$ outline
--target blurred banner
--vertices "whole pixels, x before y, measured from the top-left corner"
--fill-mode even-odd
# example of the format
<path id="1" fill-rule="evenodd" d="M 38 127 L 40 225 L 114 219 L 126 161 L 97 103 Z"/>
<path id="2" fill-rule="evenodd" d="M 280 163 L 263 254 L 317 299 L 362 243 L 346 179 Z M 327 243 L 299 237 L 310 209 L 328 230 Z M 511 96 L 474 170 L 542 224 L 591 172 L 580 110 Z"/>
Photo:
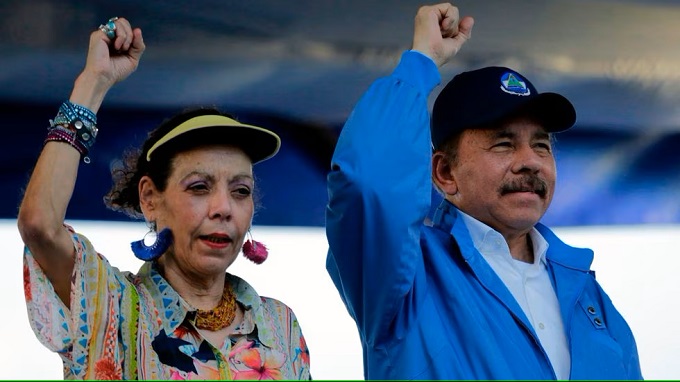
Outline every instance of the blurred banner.
<path id="1" fill-rule="evenodd" d="M 676 158 L 680 150 L 680 132 L 645 129 L 599 129 L 578 125 L 568 131 L 557 135 L 555 153 L 557 159 L 558 179 L 554 200 L 543 221 L 552 226 L 570 226 L 657 223 L 680 223 L 680 161 Z M 334 145 L 341 126 L 319 126 L 247 112 L 233 113 L 240 121 L 264 125 L 280 133 L 283 143 L 280 153 L 273 159 L 256 166 L 257 192 L 261 206 L 255 217 L 255 224 L 275 226 L 323 226 L 327 193 L 325 183 Z M 111 186 L 110 164 L 121 157 L 124 150 L 140 144 L 150 129 L 179 110 L 140 111 L 132 109 L 116 109 L 104 108 L 99 115 L 100 134 L 91 156 L 93 163 L 80 166 L 78 182 L 66 217 L 74 219 L 109 220 L 128 220 L 124 215 L 107 210 L 101 200 Z M 42 146 L 48 122 L 59 106 L 5 105 L 3 119 L 3 148 L 0 152 L 0 207 L 0 218 L 15 218 L 23 190 Z M 440 198 L 433 190 L 434 208 Z"/>

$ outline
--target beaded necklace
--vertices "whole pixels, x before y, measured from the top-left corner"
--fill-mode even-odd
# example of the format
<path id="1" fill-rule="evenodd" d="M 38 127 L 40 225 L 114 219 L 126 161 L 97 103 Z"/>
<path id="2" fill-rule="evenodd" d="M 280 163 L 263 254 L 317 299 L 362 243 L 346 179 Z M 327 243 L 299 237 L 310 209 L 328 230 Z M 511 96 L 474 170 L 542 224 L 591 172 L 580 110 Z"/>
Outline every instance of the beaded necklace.
<path id="1" fill-rule="evenodd" d="M 197 309 L 195 317 L 194 324 L 196 328 L 212 331 L 217 331 L 227 327 L 232 323 L 236 315 L 236 300 L 235 295 L 229 283 L 226 282 L 221 300 L 216 307 L 210 310 L 203 310 Z"/>

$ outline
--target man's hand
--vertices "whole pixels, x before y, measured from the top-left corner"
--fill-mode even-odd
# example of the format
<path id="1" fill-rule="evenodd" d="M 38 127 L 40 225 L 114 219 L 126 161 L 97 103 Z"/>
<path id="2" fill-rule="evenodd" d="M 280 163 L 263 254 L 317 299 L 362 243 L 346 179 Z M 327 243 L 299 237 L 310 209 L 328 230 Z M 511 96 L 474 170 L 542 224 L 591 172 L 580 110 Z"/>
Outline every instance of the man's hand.
<path id="1" fill-rule="evenodd" d="M 416 15 L 413 45 L 412 49 L 420 52 L 431 58 L 440 67 L 446 63 L 454 56 L 455 56 L 462 46 L 471 36 L 472 28 L 474 24 L 474 19 L 468 16 L 460 19 L 458 8 L 448 3 L 420 7 Z"/>

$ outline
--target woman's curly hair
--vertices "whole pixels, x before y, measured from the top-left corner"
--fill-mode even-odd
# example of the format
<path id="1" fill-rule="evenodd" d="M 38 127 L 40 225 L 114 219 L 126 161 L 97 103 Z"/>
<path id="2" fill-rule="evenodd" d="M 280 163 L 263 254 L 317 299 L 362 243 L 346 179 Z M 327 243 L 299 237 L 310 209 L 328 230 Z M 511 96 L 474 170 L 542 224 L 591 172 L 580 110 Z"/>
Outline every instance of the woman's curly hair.
<path id="1" fill-rule="evenodd" d="M 151 178 L 156 188 L 161 192 L 165 190 L 174 158 L 178 153 L 188 150 L 205 143 L 200 141 L 174 140 L 164 144 L 153 152 L 153 160 L 147 162 L 146 155 L 150 148 L 160 139 L 175 127 L 192 118 L 204 115 L 222 115 L 232 117 L 212 107 L 203 107 L 195 109 L 189 109 L 164 121 L 156 128 L 149 133 L 147 138 L 140 148 L 129 149 L 125 151 L 122 158 L 112 164 L 111 169 L 113 184 L 111 189 L 103 199 L 107 207 L 115 211 L 122 212 L 133 218 L 143 219 L 138 190 L 139 181 L 145 175 Z"/>

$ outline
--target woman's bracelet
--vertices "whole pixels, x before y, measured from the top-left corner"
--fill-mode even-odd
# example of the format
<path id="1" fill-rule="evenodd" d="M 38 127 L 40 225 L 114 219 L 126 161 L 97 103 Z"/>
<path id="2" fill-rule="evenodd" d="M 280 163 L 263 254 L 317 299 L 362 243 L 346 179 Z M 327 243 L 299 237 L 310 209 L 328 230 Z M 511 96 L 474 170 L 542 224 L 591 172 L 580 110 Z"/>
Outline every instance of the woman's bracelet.
<path id="1" fill-rule="evenodd" d="M 91 110 L 66 100 L 61 106 L 58 113 L 53 120 L 50 120 L 50 125 L 45 143 L 49 141 L 58 141 L 68 143 L 80 153 L 82 158 L 85 163 L 90 163 L 90 159 L 88 155 L 94 145 L 98 131 L 96 124 L 96 116 Z"/>

